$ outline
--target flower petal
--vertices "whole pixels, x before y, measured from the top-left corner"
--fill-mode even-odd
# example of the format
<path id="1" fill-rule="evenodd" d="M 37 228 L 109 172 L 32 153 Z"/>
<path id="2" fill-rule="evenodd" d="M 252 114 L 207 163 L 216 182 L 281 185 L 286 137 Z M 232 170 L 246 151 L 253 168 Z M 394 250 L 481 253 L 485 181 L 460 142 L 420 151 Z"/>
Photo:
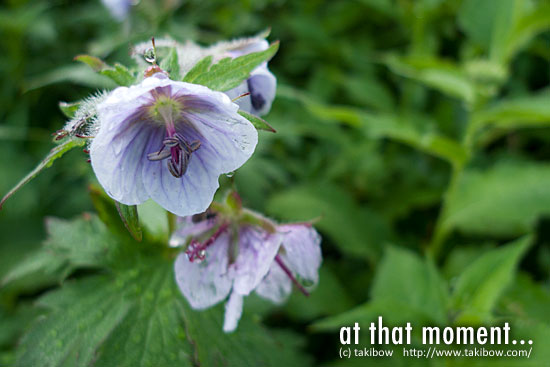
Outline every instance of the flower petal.
<path id="1" fill-rule="evenodd" d="M 224 232 L 206 251 L 206 259 L 201 262 L 190 262 L 185 253 L 178 254 L 175 264 L 175 271 L 176 281 L 181 291 L 191 306 L 196 309 L 202 309 L 207 308 L 225 299 L 230 292 L 233 280 L 227 272 L 227 268 L 229 260 L 228 255 L 228 246 L 230 239 L 230 235 Z"/>
<path id="2" fill-rule="evenodd" d="M 234 291 L 242 295 L 247 295 L 256 288 L 262 279 L 267 274 L 281 243 L 281 237 L 278 233 L 272 234 L 254 227 L 244 227 L 240 230 L 239 237 L 239 252 L 235 263 L 231 265 L 230 269 L 234 275 Z"/>
<path id="3" fill-rule="evenodd" d="M 270 110 L 276 93 L 276 77 L 268 70 L 267 66 L 259 66 L 251 74 L 251 76 L 237 87 L 226 92 L 225 92 L 229 97 L 233 99 L 245 93 L 249 93 L 251 94 L 240 98 L 235 101 L 242 110 L 260 116 L 267 114 Z"/>
<path id="4" fill-rule="evenodd" d="M 228 301 L 225 306 L 225 313 L 224 320 L 223 331 L 227 333 L 232 332 L 236 329 L 239 321 L 242 315 L 243 307 L 243 297 L 235 292 L 232 292 L 230 296 Z"/>
<path id="5" fill-rule="evenodd" d="M 321 237 L 312 226 L 303 224 L 289 224 L 279 226 L 278 230 L 283 236 L 282 244 L 284 251 L 280 256 L 283 261 L 293 273 L 295 273 L 305 280 L 312 283 L 312 285 L 316 285 L 318 281 L 318 270 L 322 261 L 322 257 L 320 245 L 321 241 Z"/>
<path id="6" fill-rule="evenodd" d="M 193 222 L 193 216 L 188 216 L 186 217 L 178 217 L 178 229 L 174 232 L 170 238 L 169 243 L 170 247 L 178 247 L 183 245 L 189 240 L 193 237 L 200 235 L 208 231 L 213 228 L 216 224 L 216 219 L 207 219 L 197 222 Z"/>
<path id="7" fill-rule="evenodd" d="M 90 155 L 92 167 L 97 178 L 109 196 L 125 205 L 134 205 L 139 204 L 147 200 L 149 196 L 143 184 L 141 175 L 142 165 L 147 160 L 145 148 L 155 135 L 155 127 L 142 123 L 134 123 L 130 121 L 123 121 L 119 126 L 111 129 L 107 127 L 99 130 L 90 147 Z"/>
<path id="8" fill-rule="evenodd" d="M 292 281 L 284 272 L 278 264 L 274 263 L 273 262 L 268 273 L 255 290 L 258 295 L 277 304 L 282 304 L 289 296 L 292 290 Z"/>

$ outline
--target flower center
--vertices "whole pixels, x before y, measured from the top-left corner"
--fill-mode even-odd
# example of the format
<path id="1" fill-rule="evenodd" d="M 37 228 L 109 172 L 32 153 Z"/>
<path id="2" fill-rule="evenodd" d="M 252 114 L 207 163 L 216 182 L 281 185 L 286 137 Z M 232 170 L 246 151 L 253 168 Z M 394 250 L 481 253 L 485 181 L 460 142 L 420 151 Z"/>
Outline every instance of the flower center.
<path id="1" fill-rule="evenodd" d="M 151 153 L 147 156 L 150 161 L 158 161 L 168 159 L 167 165 L 170 172 L 176 178 L 182 177 L 186 172 L 189 162 L 192 153 L 200 148 L 201 142 L 196 140 L 189 142 L 180 134 L 176 132 L 175 124 L 181 116 L 181 104 L 167 95 L 161 94 L 157 94 L 153 105 L 149 108 L 149 113 L 152 119 L 165 127 L 166 131 L 166 136 L 159 151 Z"/>

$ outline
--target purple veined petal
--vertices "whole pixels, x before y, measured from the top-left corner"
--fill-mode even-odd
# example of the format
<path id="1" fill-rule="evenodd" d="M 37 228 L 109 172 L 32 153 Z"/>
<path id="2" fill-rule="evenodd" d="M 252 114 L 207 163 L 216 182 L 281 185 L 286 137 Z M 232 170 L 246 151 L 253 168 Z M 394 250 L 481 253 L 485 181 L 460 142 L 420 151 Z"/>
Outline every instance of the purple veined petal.
<path id="1" fill-rule="evenodd" d="M 146 191 L 152 199 L 167 210 L 179 216 L 187 216 L 203 212 L 208 208 L 212 201 L 217 188 L 219 187 L 218 178 L 220 174 L 219 170 L 213 168 L 201 158 L 198 151 L 191 155 L 186 173 L 182 177 L 176 178 L 170 172 L 165 161 L 146 161 L 143 166 L 142 177 Z M 148 152 L 158 151 L 161 144 L 151 140 L 146 150 Z M 197 135 L 186 134 L 191 142 Z M 200 150 L 204 148 L 201 144 Z"/>
<path id="2" fill-rule="evenodd" d="M 277 233 L 271 234 L 256 227 L 244 227 L 240 229 L 239 238 L 239 252 L 236 261 L 230 266 L 230 270 L 234 276 L 234 280 L 233 291 L 243 295 L 248 295 L 251 291 L 255 289 L 270 269 L 281 243 L 281 236 Z"/>
<path id="3" fill-rule="evenodd" d="M 229 299 L 225 305 L 225 311 L 224 320 L 223 331 L 227 333 L 232 332 L 236 329 L 239 321 L 242 315 L 243 307 L 243 296 L 236 293 L 237 292 L 232 292 Z"/>
<path id="4" fill-rule="evenodd" d="M 192 238 L 200 235 L 212 229 L 216 225 L 216 221 L 214 218 L 210 219 L 206 219 L 195 223 L 192 216 L 185 217 L 178 217 L 178 227 L 176 231 L 171 236 L 168 244 L 172 247 L 178 247 L 183 245 L 187 242 Z"/>
<path id="5" fill-rule="evenodd" d="M 277 304 L 281 304 L 286 301 L 292 290 L 292 281 L 283 271 L 277 263 L 273 263 L 270 268 L 269 272 L 256 288 L 255 291 L 258 295 Z"/>
<path id="6" fill-rule="evenodd" d="M 150 198 L 143 184 L 141 172 L 147 154 L 146 147 L 151 139 L 155 138 L 158 128 L 142 123 L 122 123 L 116 128 L 108 128 L 100 129 L 92 142 L 90 149 L 91 164 L 98 180 L 111 198 L 127 205 L 138 205 Z"/>
<path id="7" fill-rule="evenodd" d="M 233 280 L 228 274 L 227 269 L 229 260 L 228 255 L 228 244 L 230 240 L 230 235 L 224 232 L 206 251 L 206 257 L 204 261 L 200 262 L 190 262 L 186 254 L 182 252 L 177 256 L 175 264 L 175 277 L 179 288 L 191 306 L 195 309 L 205 309 L 225 299 L 231 290 Z"/>
<path id="8" fill-rule="evenodd" d="M 301 278 L 311 282 L 313 286 L 317 284 L 318 280 L 318 271 L 322 261 L 322 257 L 320 245 L 321 241 L 321 237 L 313 227 L 305 224 L 287 224 L 278 227 L 278 231 L 283 235 L 282 246 L 284 251 L 280 256 L 283 261 L 293 273 L 297 274 Z"/>
<path id="9" fill-rule="evenodd" d="M 189 143 L 198 140 L 201 146 L 191 154 L 186 172 L 182 177 L 175 178 L 170 172 L 165 162 L 159 161 L 146 162 L 142 174 L 145 187 L 151 198 L 169 211 L 181 216 L 185 216 L 203 212 L 208 208 L 219 185 L 218 180 L 220 174 L 232 172 L 246 162 L 254 152 L 258 139 L 257 131 L 250 122 L 237 113 L 238 107 L 224 93 L 212 91 L 202 86 L 172 81 L 170 85 L 172 97 L 182 103 L 181 120 L 175 123 L 175 131 Z M 154 152 L 160 150 L 160 144 L 155 146 L 151 139 L 147 152 Z"/>
<path id="10" fill-rule="evenodd" d="M 213 95 L 183 96 L 184 104 L 189 107 L 184 110 L 183 116 L 202 137 L 201 142 L 201 148 L 195 153 L 202 157 L 205 163 L 210 165 L 214 169 L 218 169 L 220 174 L 232 172 L 244 164 L 252 156 L 258 141 L 258 133 L 252 124 L 238 113 L 238 106 L 230 100 L 228 96 L 223 93 L 210 91 Z M 180 124 L 181 129 L 186 125 Z"/>

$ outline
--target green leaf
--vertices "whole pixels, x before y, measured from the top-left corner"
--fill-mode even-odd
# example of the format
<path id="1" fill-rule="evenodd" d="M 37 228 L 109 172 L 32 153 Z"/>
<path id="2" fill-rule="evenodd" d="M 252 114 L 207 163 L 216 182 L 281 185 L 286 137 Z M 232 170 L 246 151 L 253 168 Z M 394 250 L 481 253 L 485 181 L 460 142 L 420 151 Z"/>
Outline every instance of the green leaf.
<path id="1" fill-rule="evenodd" d="M 507 35 L 505 46 L 503 48 L 501 57 L 506 61 L 510 61 L 516 54 L 538 34 L 549 29 L 550 29 L 550 6 L 544 2 L 540 2 L 540 6 L 534 9 L 529 13 L 519 19 L 509 31 Z"/>
<path id="2" fill-rule="evenodd" d="M 526 273 L 522 273 L 517 276 L 513 284 L 509 287 L 501 298 L 499 309 L 500 313 L 510 314 L 522 320 L 531 322 L 534 324 L 550 324 L 550 313 L 547 312 L 550 308 L 550 293 L 544 283 L 542 284 L 536 282 Z"/>
<path id="3" fill-rule="evenodd" d="M 134 205 L 130 206 L 116 202 L 115 203 L 116 207 L 119 214 L 126 228 L 130 233 L 132 237 L 138 241 L 142 241 L 142 232 L 138 217 L 137 206 Z"/>
<path id="4" fill-rule="evenodd" d="M 109 67 L 104 61 L 94 56 L 88 55 L 78 55 L 73 59 L 76 61 L 82 62 L 92 68 L 94 71 L 99 72 Z"/>
<path id="5" fill-rule="evenodd" d="M 203 85 L 211 89 L 221 91 L 226 91 L 236 87 L 243 81 L 248 78 L 253 69 L 272 58 L 278 50 L 279 42 L 274 42 L 269 48 L 263 51 L 247 54 L 233 59 L 229 58 L 222 59 L 217 63 L 211 66 L 209 70 L 198 75 L 193 81 L 193 83 Z"/>
<path id="6" fill-rule="evenodd" d="M 467 139 L 468 143 L 473 143 L 474 139 L 486 144 L 493 139 L 495 135 L 521 128 L 532 127 L 546 127 L 550 126 L 550 94 L 546 91 L 536 95 L 525 97 L 510 99 L 504 99 L 484 109 L 474 112 L 472 116 L 472 120 L 469 127 Z M 481 137 L 475 135 L 483 129 L 486 129 Z"/>
<path id="7" fill-rule="evenodd" d="M 427 259 L 422 258 L 408 250 L 395 247 L 389 247 L 383 260 L 378 269 L 371 291 L 372 302 L 384 305 L 390 305 L 395 312 L 388 312 L 387 317 L 399 317 L 403 320 L 410 320 L 434 322 L 442 325 L 447 321 L 446 311 L 448 296 L 447 286 L 433 263 Z"/>
<path id="8" fill-rule="evenodd" d="M 55 69 L 29 77 L 25 82 L 23 90 L 27 92 L 57 83 L 69 82 L 75 84 L 97 89 L 109 89 L 114 87 L 117 85 L 106 76 L 96 73 L 88 67 L 84 65 L 76 65 L 73 64 L 69 65 L 61 66 Z"/>
<path id="9" fill-rule="evenodd" d="M 75 57 L 76 61 L 82 62 L 89 66 L 95 71 L 102 75 L 104 75 L 108 77 L 120 86 L 130 86 L 136 83 L 136 77 L 129 71 L 127 67 L 119 63 L 115 63 L 113 67 L 109 65 L 100 59 L 96 57 L 88 55 L 79 55 Z"/>
<path id="10" fill-rule="evenodd" d="M 528 233 L 541 215 L 550 213 L 550 191 L 548 187 L 550 180 L 550 165 L 541 163 L 527 162 L 502 162 L 491 168 L 483 170 L 470 169 L 463 172 L 458 182 L 457 187 L 448 197 L 448 204 L 444 214 L 442 226 L 447 230 L 456 229 L 464 233 L 508 238 Z"/>
<path id="11" fill-rule="evenodd" d="M 111 67 L 100 70 L 99 73 L 108 77 L 116 83 L 121 86 L 130 86 L 136 83 L 136 77 L 123 65 L 116 63 L 112 69 Z"/>
<path id="12" fill-rule="evenodd" d="M 51 166 L 55 160 L 59 158 L 69 151 L 76 147 L 82 147 L 85 143 L 85 139 L 69 139 L 52 149 L 42 162 L 41 162 L 14 187 L 0 200 L 0 211 L 4 203 L 8 199 L 26 184 L 34 178 L 43 170 Z"/>
<path id="13" fill-rule="evenodd" d="M 316 184 L 293 188 L 272 196 L 267 204 L 267 211 L 280 218 L 289 221 L 306 221 L 320 218 L 315 223 L 316 228 L 327 234 L 341 251 L 352 256 L 360 256 L 374 261 L 380 256 L 382 247 L 392 236 L 391 232 L 387 223 L 373 211 L 357 205 L 351 196 L 340 188 L 329 184 L 316 183 Z"/>
<path id="14" fill-rule="evenodd" d="M 66 103 L 68 102 L 59 102 L 59 107 L 60 109 L 67 118 L 73 118 L 75 115 L 81 104 L 80 102 Z"/>
<path id="15" fill-rule="evenodd" d="M 471 105 L 475 103 L 477 96 L 476 86 L 468 77 L 466 73 L 459 67 L 451 62 L 442 60 L 424 57 L 402 57 L 395 55 L 389 55 L 384 58 L 384 63 L 395 73 L 402 76 L 416 80 L 443 93 L 453 97 L 459 98 Z"/>
<path id="16" fill-rule="evenodd" d="M 175 80 L 180 80 L 181 76 L 180 75 L 180 69 L 178 61 L 178 56 L 176 48 L 171 48 L 169 52 L 168 56 L 163 59 L 160 64 L 160 68 L 168 72 L 170 76 L 170 79 Z"/>
<path id="17" fill-rule="evenodd" d="M 505 246 L 486 252 L 465 269 L 456 282 L 452 296 L 452 305 L 459 314 L 456 323 L 475 323 L 491 321 L 491 313 L 503 291 L 509 286 L 513 279 L 518 263 L 532 241 L 532 237 L 524 237 Z"/>
<path id="18" fill-rule="evenodd" d="M 6 284 L 34 274 L 40 276 L 46 275 L 61 281 L 76 268 L 96 268 L 104 265 L 110 261 L 115 244 L 105 227 L 97 218 L 88 215 L 71 221 L 49 218 L 46 222 L 47 230 L 49 237 L 42 248 L 34 252 L 10 270 L 1 283 Z"/>
<path id="19" fill-rule="evenodd" d="M 209 55 L 202 59 L 189 70 L 183 79 L 184 82 L 194 83 L 195 80 L 201 75 L 207 72 L 211 65 L 212 64 L 213 56 Z"/>
<path id="20" fill-rule="evenodd" d="M 351 325 L 355 322 L 365 325 L 375 320 L 382 315 L 386 323 L 398 325 L 407 322 L 419 324 L 437 324 L 444 325 L 447 321 L 447 305 L 449 297 L 447 286 L 435 266 L 430 260 L 422 258 L 408 250 L 395 247 L 388 247 L 385 256 L 378 269 L 371 290 L 371 300 L 366 303 L 344 313 L 318 321 L 313 326 L 314 330 L 322 331 L 335 330 L 344 325 Z"/>
<path id="21" fill-rule="evenodd" d="M 392 114 L 372 114 L 354 107 L 325 105 L 292 88 L 285 86 L 279 86 L 278 95 L 296 100 L 304 104 L 312 114 L 321 119 L 331 121 L 339 121 L 353 127 L 359 128 L 370 138 L 389 138 L 443 159 L 457 166 L 461 166 L 467 158 L 467 154 L 464 148 L 456 141 L 441 135 L 430 126 L 434 125 L 428 116 L 409 113 L 404 117 Z"/>
<path id="22" fill-rule="evenodd" d="M 127 248 L 110 234 L 102 222 L 92 217 L 95 233 L 88 222 L 88 229 L 83 230 L 83 221 L 56 223 L 57 233 L 49 239 L 50 246 L 64 248 L 70 253 L 69 260 L 74 265 L 82 258 L 91 258 L 90 254 L 78 253 L 93 244 L 94 252 L 108 258 L 102 274 L 82 277 L 64 282 L 61 287 L 46 294 L 39 299 L 39 306 L 47 311 L 32 327 L 22 339 L 18 348 L 16 366 L 22 367 L 39 365 L 44 367 L 67 366 L 191 366 L 217 366 L 221 365 L 238 366 L 252 365 L 273 366 L 300 366 L 309 364 L 297 351 L 300 341 L 291 333 L 267 332 L 245 314 L 236 332 L 226 335 L 222 330 L 223 306 L 202 312 L 192 311 L 184 300 L 175 283 L 173 271 L 174 249 L 145 243 L 137 247 Z M 101 240 L 96 233 L 108 236 Z"/>
<path id="23" fill-rule="evenodd" d="M 239 109 L 238 113 L 245 118 L 250 121 L 257 130 L 262 130 L 269 131 L 275 133 L 276 131 L 271 125 L 261 118 L 257 116 L 251 114 L 245 111 Z"/>
<path id="24" fill-rule="evenodd" d="M 467 154 L 465 150 L 459 143 L 452 139 L 441 135 L 432 129 L 426 128 L 430 124 L 430 119 L 425 115 L 416 116 L 412 113 L 409 113 L 407 118 L 388 114 L 374 115 L 363 113 L 361 116 L 364 123 L 366 134 L 375 138 L 388 138 L 410 146 L 424 152 L 443 159 L 456 166 L 462 166 L 467 158 Z"/>

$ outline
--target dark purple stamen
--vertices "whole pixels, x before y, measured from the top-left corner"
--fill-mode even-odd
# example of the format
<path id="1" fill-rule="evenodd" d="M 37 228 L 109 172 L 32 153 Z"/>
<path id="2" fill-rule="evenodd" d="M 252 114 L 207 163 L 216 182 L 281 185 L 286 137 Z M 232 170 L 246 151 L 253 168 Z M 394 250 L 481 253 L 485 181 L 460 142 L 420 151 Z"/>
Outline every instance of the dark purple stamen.
<path id="1" fill-rule="evenodd" d="M 201 145 L 200 140 L 195 140 L 189 143 L 178 133 L 172 133 L 168 132 L 167 136 L 163 141 L 163 145 L 158 152 L 151 153 L 147 156 L 149 160 L 154 161 L 165 160 L 163 159 L 170 158 L 167 164 L 170 172 L 176 178 L 182 177 L 185 173 L 192 153 L 199 149 Z"/>
<path id="2" fill-rule="evenodd" d="M 303 285 L 299 283 L 290 270 L 284 263 L 278 254 L 275 257 L 275 261 L 296 286 L 304 295 L 309 297 L 309 292 L 305 289 Z"/>
<path id="3" fill-rule="evenodd" d="M 198 260 L 199 262 L 204 260 L 206 255 L 206 249 L 216 241 L 222 233 L 226 231 L 230 224 L 226 222 L 219 226 L 218 228 L 212 236 L 202 243 L 194 239 L 191 242 L 185 252 L 187 255 L 190 262 L 194 262 L 194 261 Z"/>

